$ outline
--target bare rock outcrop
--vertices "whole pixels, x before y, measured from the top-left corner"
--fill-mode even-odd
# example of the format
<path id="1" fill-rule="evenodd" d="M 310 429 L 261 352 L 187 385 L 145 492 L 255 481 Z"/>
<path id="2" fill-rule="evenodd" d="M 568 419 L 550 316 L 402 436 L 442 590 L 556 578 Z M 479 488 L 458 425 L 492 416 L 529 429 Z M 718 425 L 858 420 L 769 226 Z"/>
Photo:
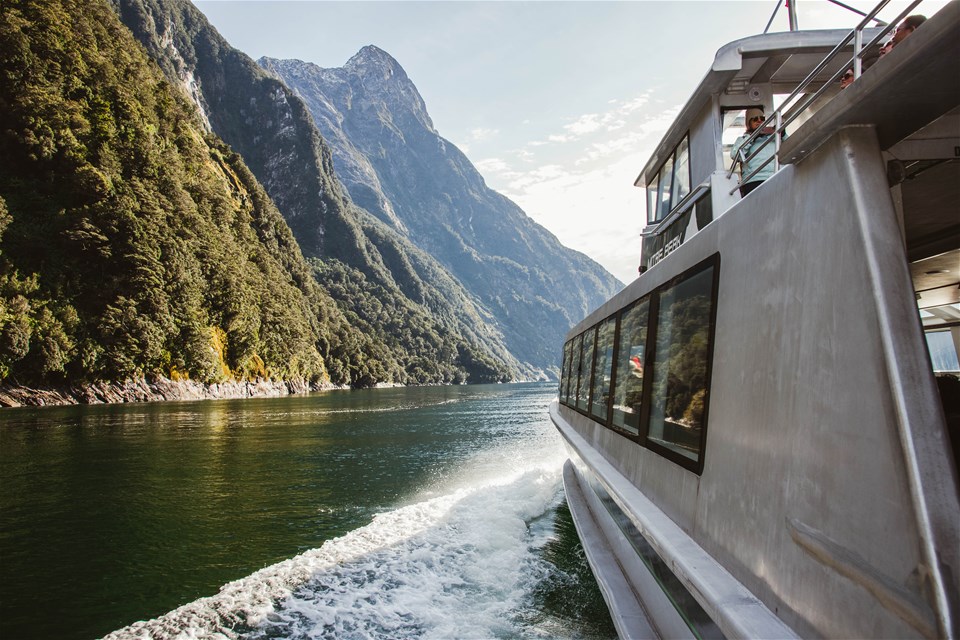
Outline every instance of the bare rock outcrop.
<path id="1" fill-rule="evenodd" d="M 316 385 L 304 380 L 284 381 L 263 380 L 249 381 L 231 381 L 222 383 L 208 384 L 186 380 L 175 381 L 167 378 L 159 377 L 148 379 L 144 378 L 115 382 L 104 382 L 55 388 L 37 388 L 13 385 L 0 385 L 0 406 L 5 407 L 117 403 L 262 397 L 274 397 L 308 392 L 333 387 Z"/>

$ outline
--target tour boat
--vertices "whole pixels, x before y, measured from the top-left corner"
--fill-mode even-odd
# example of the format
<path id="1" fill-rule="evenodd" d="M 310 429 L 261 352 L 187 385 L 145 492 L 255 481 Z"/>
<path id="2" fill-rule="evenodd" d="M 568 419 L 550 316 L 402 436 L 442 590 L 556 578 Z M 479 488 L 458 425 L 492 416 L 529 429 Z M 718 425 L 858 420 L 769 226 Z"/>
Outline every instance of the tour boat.
<path id="1" fill-rule="evenodd" d="M 889 26 L 876 20 L 884 1 L 854 29 L 767 33 L 731 42 L 718 51 L 711 67 L 675 119 L 635 182 L 648 193 L 638 278 L 572 328 L 565 338 L 559 396 L 548 410 L 571 455 L 563 470 L 566 497 L 587 556 L 621 637 L 772 638 L 807 637 L 869 638 L 960 637 L 960 525 L 956 372 L 934 371 L 927 340 L 960 344 L 960 2 L 955 0 L 942 8 L 880 58 L 877 49 L 920 2 L 914 2 Z M 741 197 L 742 166 L 765 156 L 756 141 L 767 143 L 772 176 Z M 762 108 L 765 121 L 744 144 L 734 144 L 748 108 Z M 839 80 L 850 68 L 854 82 L 841 90 Z"/>

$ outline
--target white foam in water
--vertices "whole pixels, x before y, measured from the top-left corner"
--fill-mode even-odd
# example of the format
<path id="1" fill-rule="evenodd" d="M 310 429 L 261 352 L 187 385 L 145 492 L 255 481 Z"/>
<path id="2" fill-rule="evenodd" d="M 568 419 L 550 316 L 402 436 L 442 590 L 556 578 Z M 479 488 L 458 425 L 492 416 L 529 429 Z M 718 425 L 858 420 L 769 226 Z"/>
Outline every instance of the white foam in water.
<path id="1" fill-rule="evenodd" d="M 515 620 L 517 611 L 542 574 L 526 523 L 548 511 L 560 490 L 563 454 L 559 445 L 539 446 L 505 458 L 496 466 L 487 459 L 465 470 L 452 491 L 376 516 L 370 524 L 291 559 L 266 568 L 223 587 L 217 595 L 195 601 L 154 620 L 137 623 L 106 636 L 110 640 L 174 638 L 179 639 L 204 638 L 485 638 L 524 635 Z"/>

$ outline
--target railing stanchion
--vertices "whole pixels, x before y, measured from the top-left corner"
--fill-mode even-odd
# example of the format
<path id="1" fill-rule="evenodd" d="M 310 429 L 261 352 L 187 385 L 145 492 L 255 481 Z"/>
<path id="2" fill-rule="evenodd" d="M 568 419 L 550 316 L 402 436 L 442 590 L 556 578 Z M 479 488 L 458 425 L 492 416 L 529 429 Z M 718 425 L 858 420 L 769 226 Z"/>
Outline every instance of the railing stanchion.
<path id="1" fill-rule="evenodd" d="M 781 144 L 782 130 L 782 125 L 781 110 L 775 110 L 776 121 L 775 119 L 774 138 L 775 151 L 774 156 L 774 173 L 780 169 L 779 156 Z"/>
<path id="2" fill-rule="evenodd" d="M 862 75 L 862 60 L 861 53 L 863 42 L 863 36 L 862 25 L 855 30 L 853 64 L 854 80 L 858 78 Z"/>
<path id="3" fill-rule="evenodd" d="M 762 149 L 771 142 L 767 139 L 748 155 L 743 150 L 754 142 L 764 127 L 774 122 L 774 143 L 776 152 L 773 157 L 775 171 L 780 168 L 779 155 L 781 144 L 781 135 L 787 125 L 794 121 L 805 109 L 816 101 L 845 71 L 846 67 L 841 67 L 814 93 L 803 98 L 799 97 L 836 56 L 853 40 L 853 55 L 851 59 L 855 79 L 861 77 L 863 70 L 862 60 L 864 52 L 873 47 L 924 0 L 914 0 L 889 24 L 875 18 L 892 0 L 881 0 L 868 15 L 856 10 L 858 14 L 865 16 L 863 20 L 840 41 L 794 90 L 762 125 L 749 136 L 744 141 L 735 152 L 736 157 L 725 177 L 730 179 L 739 163 L 741 170 L 741 177 L 737 184 L 741 185 L 769 163 L 769 158 L 747 176 L 743 175 L 746 163 L 759 154 Z M 885 25 L 864 47 L 863 30 L 872 20 Z M 795 112 L 788 116 L 785 122 L 782 117 L 782 111 L 785 105 L 790 105 Z M 789 0 L 787 5 L 789 10 L 793 11 L 793 0 Z M 834 2 L 841 6 L 846 6 L 839 2 Z M 794 104 L 794 98 L 798 98 L 798 102 Z M 736 192 L 736 186 L 730 193 Z"/>

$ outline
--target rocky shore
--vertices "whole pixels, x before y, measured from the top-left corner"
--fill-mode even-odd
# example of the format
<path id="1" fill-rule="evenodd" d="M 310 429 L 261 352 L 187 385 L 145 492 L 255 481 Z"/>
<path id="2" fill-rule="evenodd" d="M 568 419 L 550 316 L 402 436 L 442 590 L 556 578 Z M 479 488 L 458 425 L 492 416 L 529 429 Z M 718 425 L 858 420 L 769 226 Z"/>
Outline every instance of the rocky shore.
<path id="1" fill-rule="evenodd" d="M 7 407 L 140 402 L 263 397 L 275 397 L 326 389 L 337 388 L 331 385 L 320 386 L 304 381 L 236 381 L 214 384 L 205 384 L 194 381 L 175 381 L 165 378 L 151 378 L 108 383 L 108 382 L 53 388 L 36 388 L 12 385 L 0 385 L 0 407 Z"/>

